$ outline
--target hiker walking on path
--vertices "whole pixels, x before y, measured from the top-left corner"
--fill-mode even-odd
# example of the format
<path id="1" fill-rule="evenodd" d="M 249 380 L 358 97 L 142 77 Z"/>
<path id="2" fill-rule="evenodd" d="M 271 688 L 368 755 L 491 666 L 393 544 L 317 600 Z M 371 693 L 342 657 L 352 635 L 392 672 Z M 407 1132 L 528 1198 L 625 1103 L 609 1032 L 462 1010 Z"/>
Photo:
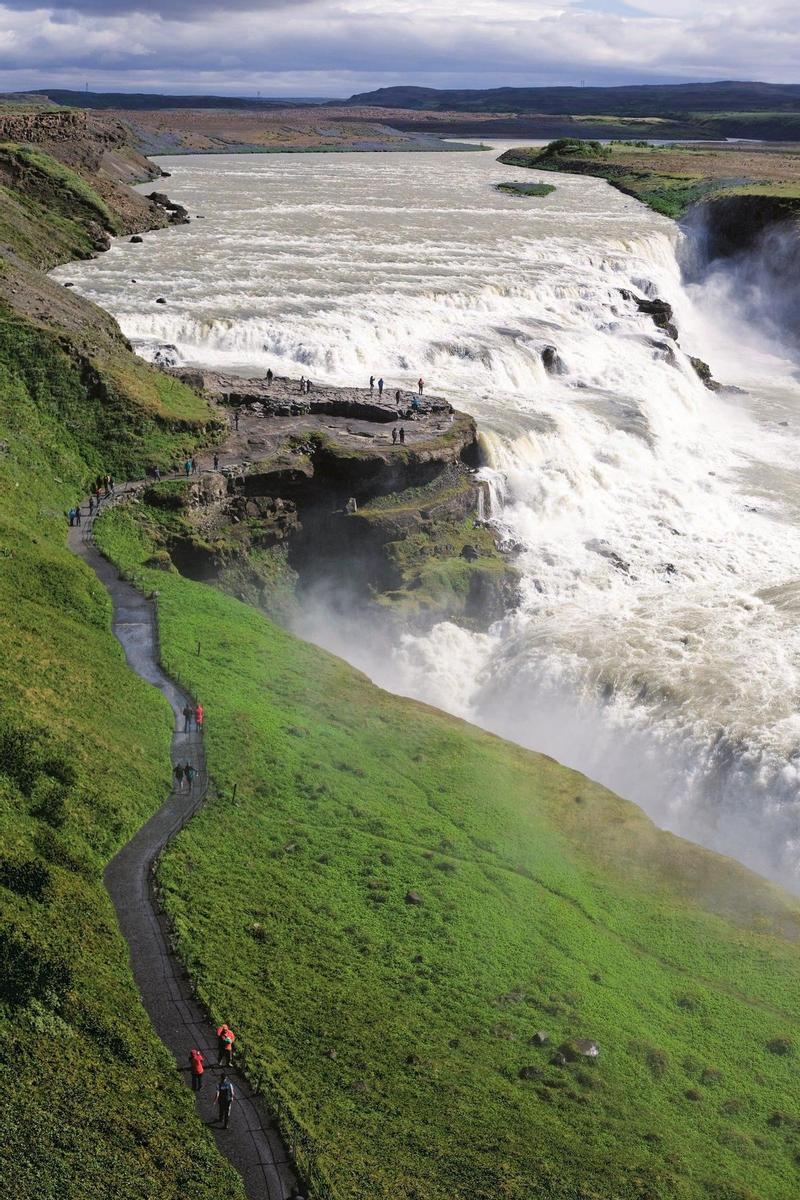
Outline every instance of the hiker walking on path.
<path id="1" fill-rule="evenodd" d="M 186 778 L 189 792 L 191 793 L 196 772 L 194 767 L 191 763 L 187 762 L 183 769 L 185 777 Z"/>
<path id="2" fill-rule="evenodd" d="M 234 414 L 234 427 L 237 432 L 239 428 L 239 419 L 240 415 L 237 409 Z"/>
<path id="3" fill-rule="evenodd" d="M 369 388 L 370 392 L 374 392 L 375 380 L 374 375 L 370 375 L 369 384 Z"/>
<path id="4" fill-rule="evenodd" d="M 196 458 L 193 456 L 191 459 L 191 470 L 192 474 L 198 473 L 198 468 Z"/>
<path id="5" fill-rule="evenodd" d="M 405 432 L 404 427 L 401 426 L 399 432 L 399 440 L 401 444 L 405 444 Z"/>
<path id="6" fill-rule="evenodd" d="M 231 1066 L 231 1061 L 233 1046 L 236 1037 L 226 1022 L 216 1029 L 218 1048 L 218 1065 Z"/>
<path id="7" fill-rule="evenodd" d="M 219 455 L 216 451 L 213 456 L 213 462 L 214 470 L 217 471 L 219 467 Z"/>
<path id="8" fill-rule="evenodd" d="M 384 388 L 384 381 L 382 377 L 378 381 L 378 385 L 379 397 L 382 397 L 383 392 Z"/>
<path id="9" fill-rule="evenodd" d="M 396 427 L 392 429 L 392 443 L 397 445 L 398 435 L 398 431 Z"/>
<path id="10" fill-rule="evenodd" d="M 215 1097 L 215 1102 L 218 1106 L 219 1119 L 224 1129 L 228 1129 L 232 1104 L 235 1099 L 235 1094 L 233 1086 L 226 1074 L 222 1073 Z"/>
<path id="11" fill-rule="evenodd" d="M 192 722 L 194 718 L 194 710 L 191 705 L 187 703 L 184 707 L 182 711 L 184 718 L 184 732 L 190 732 L 192 727 Z"/>
<path id="12" fill-rule="evenodd" d="M 91 492 L 88 499 L 88 512 L 90 518 L 93 513 L 95 505 L 94 496 Z"/>
<path id="13" fill-rule="evenodd" d="M 161 473 L 160 468 L 157 464 L 153 469 L 154 477 L 156 482 L 161 482 Z"/>
<path id="14" fill-rule="evenodd" d="M 271 368 L 268 368 L 266 374 L 266 380 L 269 387 L 273 380 L 273 372 Z"/>
<path id="15" fill-rule="evenodd" d="M 421 376 L 418 381 L 418 386 L 419 396 L 423 395 L 424 387 L 424 380 Z"/>
<path id="16" fill-rule="evenodd" d="M 183 782 L 185 773 L 184 768 L 181 764 L 177 764 L 174 769 L 174 775 L 176 782 L 176 786 L 177 790 L 182 791 L 183 789 Z"/>
<path id="17" fill-rule="evenodd" d="M 401 393 L 400 389 L 397 389 L 395 395 L 395 400 L 396 406 L 400 407 L 399 406 L 401 402 Z"/>
<path id="18" fill-rule="evenodd" d="M 81 507 L 79 503 L 75 508 L 75 522 L 77 526 L 81 526 Z"/>
<path id="19" fill-rule="evenodd" d="M 188 479 L 192 469 L 192 464 L 190 459 L 187 459 L 184 464 L 185 475 Z"/>
<path id="20" fill-rule="evenodd" d="M 201 1091 L 204 1069 L 204 1060 L 202 1052 L 199 1049 L 195 1048 L 190 1051 L 189 1055 L 192 1086 L 192 1091 L 197 1092 Z"/>
<path id="21" fill-rule="evenodd" d="M 299 388 L 301 394 L 305 393 L 306 387 L 305 375 L 302 375 L 300 379 Z"/>
<path id="22" fill-rule="evenodd" d="M 194 711 L 194 717 L 197 730 L 202 732 L 204 717 L 204 710 L 202 704 L 198 702 Z"/>

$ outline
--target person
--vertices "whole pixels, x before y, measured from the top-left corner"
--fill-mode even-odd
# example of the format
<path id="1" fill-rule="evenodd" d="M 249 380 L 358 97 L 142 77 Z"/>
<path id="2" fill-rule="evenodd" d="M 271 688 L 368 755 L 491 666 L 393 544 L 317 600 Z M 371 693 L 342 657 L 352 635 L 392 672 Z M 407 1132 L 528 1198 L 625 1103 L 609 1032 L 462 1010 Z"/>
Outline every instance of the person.
<path id="1" fill-rule="evenodd" d="M 234 422 L 235 430 L 238 431 L 239 427 L 239 421 L 240 415 L 238 409 L 234 412 Z"/>
<path id="2" fill-rule="evenodd" d="M 174 769 L 174 775 L 176 782 L 176 786 L 177 790 L 183 790 L 184 768 L 181 764 L 177 764 Z"/>
<path id="3" fill-rule="evenodd" d="M 396 389 L 395 398 L 396 406 L 400 407 L 399 406 L 401 402 L 401 393 L 400 389 Z"/>
<path id="4" fill-rule="evenodd" d="M 415 412 L 419 411 L 420 405 L 418 397 L 412 397 L 412 411 Z"/>
<path id="5" fill-rule="evenodd" d="M 392 430 L 392 440 L 393 444 L 396 444 L 398 439 L 398 431 L 395 426 Z"/>
<path id="6" fill-rule="evenodd" d="M 161 473 L 160 468 L 157 464 L 154 468 L 154 474 L 156 482 L 161 482 Z"/>
<path id="7" fill-rule="evenodd" d="M 399 440 L 401 444 L 405 444 L 405 432 L 404 427 L 401 426 L 399 430 Z"/>
<path id="8" fill-rule="evenodd" d="M 69 510 L 66 510 L 65 514 L 68 520 L 69 525 L 71 528 L 74 524 L 74 508 L 70 508 Z"/>
<path id="9" fill-rule="evenodd" d="M 418 381 L 418 387 L 419 395 L 422 395 L 424 390 L 424 380 L 421 376 Z"/>
<path id="10" fill-rule="evenodd" d="M 105 495 L 107 498 L 110 494 L 110 475 L 105 475 L 103 478 L 103 483 Z"/>
<path id="11" fill-rule="evenodd" d="M 312 383 L 310 378 L 306 380 L 305 387 L 305 391 L 308 395 L 312 389 Z"/>
<path id="12" fill-rule="evenodd" d="M 213 456 L 213 462 L 214 470 L 217 471 L 219 467 L 219 455 L 215 452 Z"/>
<path id="13" fill-rule="evenodd" d="M 93 493 L 90 493 L 88 500 L 88 513 L 91 518 L 94 510 L 95 503 Z"/>
<path id="14" fill-rule="evenodd" d="M 108 480 L 109 478 L 109 486 L 111 494 L 113 494 L 115 490 L 115 482 L 113 476 L 109 475 Z"/>
<path id="15" fill-rule="evenodd" d="M 95 500 L 96 507 L 99 509 L 101 500 L 101 492 L 100 487 L 96 485 L 94 490 Z"/>
<path id="16" fill-rule="evenodd" d="M 235 1099 L 234 1087 L 224 1072 L 220 1079 L 215 1097 L 215 1102 L 218 1106 L 219 1118 L 223 1128 L 227 1129 L 229 1125 L 230 1116 L 232 1104 Z"/>
<path id="17" fill-rule="evenodd" d="M 198 467 L 196 458 L 192 455 L 191 462 L 191 470 L 193 474 L 198 472 Z"/>
<path id="18" fill-rule="evenodd" d="M 218 1048 L 218 1065 L 231 1066 L 231 1061 L 233 1045 L 235 1041 L 235 1036 L 226 1022 L 216 1029 Z"/>
<path id="19" fill-rule="evenodd" d="M 81 526 L 81 508 L 79 504 L 75 508 L 75 522 L 77 526 Z"/>
<path id="20" fill-rule="evenodd" d="M 203 726 L 204 716 L 204 710 L 202 704 L 198 702 L 194 711 L 194 716 L 197 729 L 201 731 Z"/>
<path id="21" fill-rule="evenodd" d="M 382 397 L 383 392 L 384 388 L 384 381 L 382 377 L 378 381 L 378 385 L 379 397 Z"/>
<path id="22" fill-rule="evenodd" d="M 302 395 L 306 391 L 305 383 L 306 383 L 304 374 L 300 379 L 300 391 Z"/>
<path id="23" fill-rule="evenodd" d="M 192 1090 L 198 1092 L 201 1090 L 204 1070 L 204 1060 L 202 1052 L 199 1049 L 195 1048 L 190 1051 L 189 1057 L 192 1085 Z"/>
<path id="24" fill-rule="evenodd" d="M 189 732 L 191 729 L 194 716 L 194 710 L 192 706 L 187 703 L 182 710 L 184 718 L 184 732 Z"/>
<path id="25" fill-rule="evenodd" d="M 369 384 L 369 388 L 370 392 L 374 392 L 375 380 L 374 375 L 370 375 Z"/>
<path id="26" fill-rule="evenodd" d="M 272 383 L 274 377 L 272 369 L 268 367 L 266 374 L 266 379 L 268 386 Z"/>
<path id="27" fill-rule="evenodd" d="M 191 763 L 187 762 L 184 767 L 184 774 L 187 781 L 188 789 L 191 793 L 195 774 L 195 768 Z"/>
<path id="28" fill-rule="evenodd" d="M 191 472 L 192 466 L 191 460 L 187 459 L 184 464 L 185 477 L 186 475 L 187 479 Z"/>

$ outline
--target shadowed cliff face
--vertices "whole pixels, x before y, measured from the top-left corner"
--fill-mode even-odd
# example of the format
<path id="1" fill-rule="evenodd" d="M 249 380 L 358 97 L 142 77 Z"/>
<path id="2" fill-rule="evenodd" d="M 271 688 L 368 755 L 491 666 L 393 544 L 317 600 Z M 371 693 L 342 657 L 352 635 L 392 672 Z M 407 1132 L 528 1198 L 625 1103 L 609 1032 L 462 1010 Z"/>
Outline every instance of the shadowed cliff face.
<path id="1" fill-rule="evenodd" d="M 752 315 L 753 321 L 773 336 L 788 340 L 795 351 L 800 351 L 800 202 L 789 198 L 760 195 L 738 195 L 718 198 L 693 206 L 682 223 L 686 238 L 681 263 L 686 281 L 692 283 L 717 276 L 735 290 L 742 308 Z"/>

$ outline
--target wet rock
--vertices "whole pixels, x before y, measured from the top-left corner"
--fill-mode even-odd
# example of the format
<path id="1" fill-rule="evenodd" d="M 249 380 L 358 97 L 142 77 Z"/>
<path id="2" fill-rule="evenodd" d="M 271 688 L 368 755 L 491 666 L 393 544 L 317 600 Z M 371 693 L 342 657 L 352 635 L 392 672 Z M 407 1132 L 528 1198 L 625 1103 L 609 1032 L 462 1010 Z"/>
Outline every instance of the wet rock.
<path id="1" fill-rule="evenodd" d="M 142 236 L 137 234 L 138 235 L 134 235 L 129 239 L 131 244 L 142 244 L 144 240 Z"/>
<path id="2" fill-rule="evenodd" d="M 693 368 L 703 383 L 709 390 L 718 391 L 721 389 L 721 385 L 713 378 L 710 366 L 703 360 L 697 357 L 689 356 L 689 360 Z"/>
<path id="3" fill-rule="evenodd" d="M 420 893 L 414 890 L 409 890 L 405 896 L 405 903 L 414 906 L 421 906 L 424 902 Z"/>
<path id="4" fill-rule="evenodd" d="M 167 304 L 167 300 L 163 297 L 158 297 L 155 302 L 157 304 L 161 305 L 165 305 Z"/>
<path id="5" fill-rule="evenodd" d="M 156 365 L 167 368 L 172 368 L 178 365 L 179 361 L 179 353 L 177 349 L 174 345 L 168 344 L 158 347 L 155 352 L 153 360 Z"/>
<path id="6" fill-rule="evenodd" d="M 597 539 L 593 539 L 586 543 L 586 548 L 606 559 L 617 569 L 626 574 L 630 574 L 630 564 L 612 549 L 606 541 Z"/>
<path id="7" fill-rule="evenodd" d="M 567 368 L 556 347 L 552 345 L 545 345 L 540 352 L 542 363 L 548 373 L 558 375 L 566 373 Z"/>
<path id="8" fill-rule="evenodd" d="M 74 282 L 66 282 L 62 285 L 66 288 L 74 288 L 75 286 Z M 788 422 L 783 422 L 783 424 L 788 424 Z"/>
<path id="9" fill-rule="evenodd" d="M 671 305 L 667 302 L 658 298 L 647 299 L 625 289 L 619 289 L 620 293 L 625 299 L 633 302 L 642 314 L 650 316 L 656 326 L 661 329 L 672 339 L 677 340 L 678 332 L 673 320 L 673 311 Z"/>

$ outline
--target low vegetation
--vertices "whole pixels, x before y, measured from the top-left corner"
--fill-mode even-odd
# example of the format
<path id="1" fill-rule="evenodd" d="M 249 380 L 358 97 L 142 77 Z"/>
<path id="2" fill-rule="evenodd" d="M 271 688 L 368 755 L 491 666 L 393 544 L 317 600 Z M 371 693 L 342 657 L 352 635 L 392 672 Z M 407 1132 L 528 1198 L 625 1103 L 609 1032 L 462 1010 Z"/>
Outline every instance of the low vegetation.
<path id="1" fill-rule="evenodd" d="M 557 189 L 552 185 L 541 183 L 529 183 L 512 181 L 500 183 L 496 185 L 496 190 L 508 194 L 529 197 L 543 197 L 550 194 Z"/>
<path id="2" fill-rule="evenodd" d="M 141 587 L 159 589 L 162 652 L 167 668 L 205 702 L 209 761 L 218 793 L 169 850 L 158 877 L 182 955 L 211 1014 L 234 1022 L 249 1076 L 274 1100 L 320 1195 L 345 1200 L 617 1197 L 621 1200 L 790 1200 L 797 1194 L 800 1087 L 797 1076 L 800 903 L 726 860 L 656 830 L 640 811 L 570 771 L 417 704 L 388 695 L 340 661 L 287 635 L 256 611 L 214 588 L 145 566 L 154 548 L 131 508 L 104 516 L 99 533 L 104 548 Z"/>
<path id="3" fill-rule="evenodd" d="M 169 788 L 169 709 L 159 694 L 132 674 L 110 629 L 110 605 L 104 589 L 65 546 L 65 511 L 84 495 L 98 473 L 139 476 L 150 461 L 168 465 L 216 430 L 212 412 L 195 394 L 136 361 L 113 322 L 98 310 L 65 292 L 30 268 L 87 250 L 109 214 L 88 183 L 38 150 L 0 147 L 0 289 L 0 687 L 0 1085 L 4 1099 L 0 1128 L 3 1192 L 27 1200 L 90 1200 L 111 1195 L 149 1200 L 243 1196 L 239 1180 L 218 1155 L 166 1050 L 151 1030 L 130 972 L 128 953 L 102 882 L 104 864 L 161 803 Z M 48 180 L 54 199 L 39 203 L 19 181 L 22 177 L 41 189 Z"/>
<path id="4" fill-rule="evenodd" d="M 543 149 L 538 147 L 513 149 L 501 155 L 499 161 L 511 165 L 576 174 L 587 174 L 603 178 L 619 190 L 638 199 L 660 214 L 679 220 L 691 206 L 701 200 L 737 194 L 780 196 L 800 201 L 800 154 L 781 147 L 775 150 L 747 147 L 655 146 L 645 141 L 614 141 L 607 145 L 596 141 L 574 138 L 562 138 L 550 143 Z"/>

